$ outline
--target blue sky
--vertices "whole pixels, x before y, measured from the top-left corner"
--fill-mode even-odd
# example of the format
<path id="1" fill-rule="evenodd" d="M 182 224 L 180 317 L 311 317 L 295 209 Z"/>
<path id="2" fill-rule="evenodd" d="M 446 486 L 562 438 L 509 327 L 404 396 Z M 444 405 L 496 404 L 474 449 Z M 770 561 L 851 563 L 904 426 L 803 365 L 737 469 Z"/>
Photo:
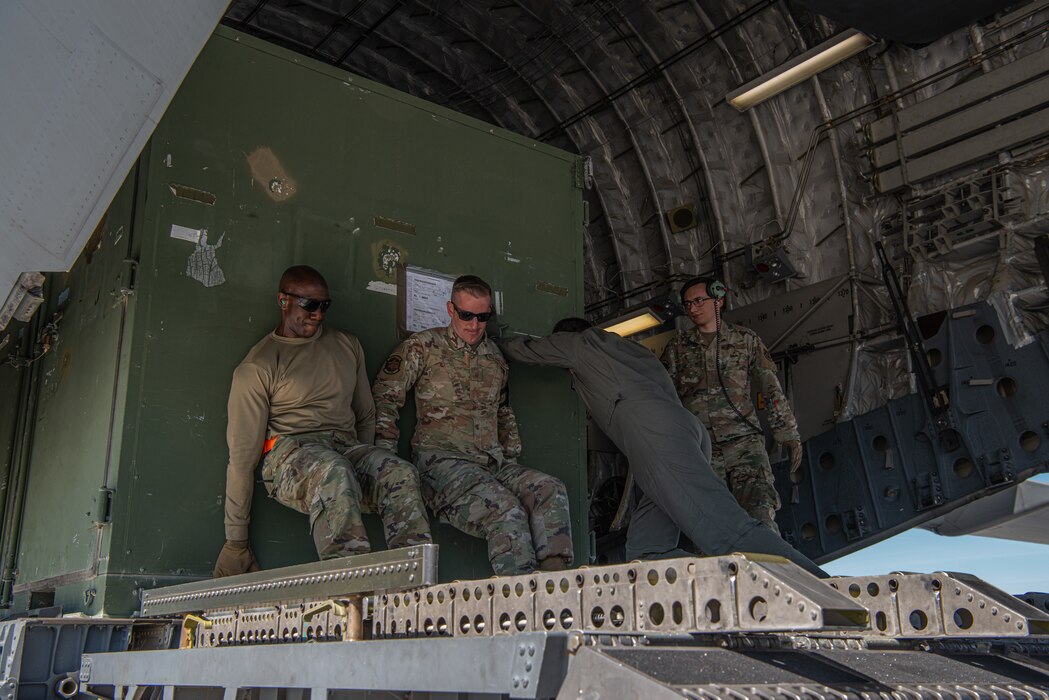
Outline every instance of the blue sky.
<path id="1" fill-rule="evenodd" d="M 972 574 L 1011 594 L 1020 594 L 1028 592 L 1049 592 L 1049 545 L 1025 543 L 1000 539 L 970 536 L 950 537 L 940 536 L 924 530 L 915 529 L 896 536 L 860 551 L 826 564 L 822 567 L 833 575 L 875 575 L 898 571 L 923 572 L 954 571 Z M 1049 475 L 1043 473 L 1032 480 L 1049 484 Z"/>

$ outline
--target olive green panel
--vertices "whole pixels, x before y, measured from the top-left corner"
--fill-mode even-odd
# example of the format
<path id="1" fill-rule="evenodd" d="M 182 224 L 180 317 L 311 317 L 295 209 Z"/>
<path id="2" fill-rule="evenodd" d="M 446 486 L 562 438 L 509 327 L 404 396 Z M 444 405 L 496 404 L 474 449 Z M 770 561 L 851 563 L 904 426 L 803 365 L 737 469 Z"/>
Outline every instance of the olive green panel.
<path id="1" fill-rule="evenodd" d="M 26 369 L 16 365 L 17 359 L 27 357 L 30 351 L 29 330 L 25 323 L 10 322 L 7 328 L 0 332 L 0 343 L 7 336 L 7 343 L 0 353 L 0 521 L 3 521 L 12 477 L 12 461 L 15 456 L 16 441 L 20 436 L 16 434 L 22 394 L 22 384 L 28 373 Z"/>
<path id="2" fill-rule="evenodd" d="M 115 389 L 124 307 L 120 290 L 127 282 L 124 260 L 128 257 L 134 186 L 130 180 L 119 192 L 76 265 L 70 273 L 49 275 L 45 288 L 46 304 L 37 311 L 44 321 L 54 321 L 58 331 L 48 353 L 39 360 L 36 407 L 25 504 L 18 553 L 17 590 L 28 585 L 37 590 L 41 581 L 74 575 L 82 577 L 92 574 L 106 528 L 97 527 L 99 490 L 105 484 L 111 420 L 122 410 L 123 398 Z"/>
<path id="3" fill-rule="evenodd" d="M 281 270 L 293 263 L 311 264 L 326 274 L 335 302 L 325 322 L 360 336 L 372 376 L 396 343 L 396 308 L 390 259 L 451 274 L 476 273 L 490 281 L 503 298 L 502 321 L 521 331 L 541 333 L 559 318 L 582 310 L 582 196 L 575 184 L 575 157 L 280 50 L 222 28 L 204 50 L 153 136 L 140 240 L 142 244 L 119 475 L 116 484 L 106 609 L 115 612 L 141 581 L 208 576 L 223 538 L 222 518 L 226 459 L 226 404 L 232 371 L 251 346 L 277 324 L 276 287 Z M 511 392 L 526 444 L 523 462 L 561 476 L 570 487 L 579 564 L 586 562 L 584 417 L 563 372 L 514 367 Z M 266 568 L 315 559 L 305 517 L 271 502 L 258 487 L 253 511 L 252 542 L 261 564 Z M 437 527 L 442 578 L 490 575 L 483 542 Z M 381 547 L 381 533 L 372 519 L 373 543 Z M 199 241 L 186 231 L 207 231 Z"/>

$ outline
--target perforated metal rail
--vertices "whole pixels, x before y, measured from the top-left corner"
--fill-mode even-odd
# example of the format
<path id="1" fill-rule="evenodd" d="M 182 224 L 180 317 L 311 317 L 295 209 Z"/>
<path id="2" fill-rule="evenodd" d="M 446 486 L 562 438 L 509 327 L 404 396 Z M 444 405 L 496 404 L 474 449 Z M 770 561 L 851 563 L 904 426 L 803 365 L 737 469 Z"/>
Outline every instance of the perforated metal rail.
<path id="1" fill-rule="evenodd" d="M 722 557 L 675 559 L 618 565 L 436 585 L 407 592 L 383 594 L 376 598 L 372 620 L 373 638 L 425 636 L 490 636 L 494 634 L 576 630 L 601 633 L 681 633 L 746 631 L 865 630 L 868 626 L 867 608 L 783 559 L 736 554 Z"/>
<path id="2" fill-rule="evenodd" d="M 922 638 L 955 637 L 1023 637 L 1049 634 L 1049 614 L 968 574 L 937 572 L 931 574 L 897 573 L 881 576 L 855 577 L 839 577 L 828 580 L 829 585 L 844 592 L 871 612 L 871 633 L 887 637 Z"/>

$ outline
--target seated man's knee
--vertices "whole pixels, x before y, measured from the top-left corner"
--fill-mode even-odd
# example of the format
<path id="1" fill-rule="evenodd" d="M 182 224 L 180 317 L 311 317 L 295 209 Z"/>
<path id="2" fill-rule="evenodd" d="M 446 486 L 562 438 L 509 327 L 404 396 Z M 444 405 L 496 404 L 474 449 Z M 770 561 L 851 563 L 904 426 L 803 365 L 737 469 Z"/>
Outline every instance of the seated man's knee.
<path id="1" fill-rule="evenodd" d="M 510 472 L 509 478 L 505 472 L 501 475 L 501 481 L 519 496 L 522 503 L 540 503 L 559 498 L 567 498 L 567 490 L 563 482 L 558 478 L 540 471 L 517 466 L 522 471 L 518 473 Z"/>
<path id="2" fill-rule="evenodd" d="M 528 487 L 531 492 L 534 508 L 547 509 L 551 508 L 568 510 L 569 504 L 566 485 L 559 479 L 545 474 L 544 477 L 531 482 Z"/>
<path id="3" fill-rule="evenodd" d="M 468 505 L 463 517 L 477 524 L 486 537 L 500 533 L 526 533 L 530 531 L 528 510 L 509 492 L 501 494 L 481 497 Z"/>
<path id="4" fill-rule="evenodd" d="M 412 488 L 418 491 L 420 484 L 420 479 L 418 471 L 414 465 L 398 457 L 386 457 L 377 475 L 377 482 L 386 489 L 397 489 Z"/>
<path id="5" fill-rule="evenodd" d="M 493 570 L 497 575 L 511 575 L 529 573 L 536 569 L 536 556 L 527 514 L 523 507 L 517 506 L 502 513 L 493 512 L 486 520 L 483 529 Z"/>
<path id="6" fill-rule="evenodd" d="M 361 492 L 360 487 L 348 464 L 343 461 L 334 461 L 318 466 L 310 476 L 311 512 L 324 511 L 326 519 L 334 532 L 338 532 L 342 529 L 360 520 L 361 504 Z"/>
<path id="7" fill-rule="evenodd" d="M 481 537 L 486 541 L 489 559 L 495 573 L 499 575 L 512 575 L 532 572 L 536 566 L 536 558 L 532 538 L 528 512 L 509 492 L 490 491 L 485 494 L 473 494 L 472 497 L 445 509 L 442 518 L 470 534 Z"/>
<path id="8" fill-rule="evenodd" d="M 561 479 L 551 476 L 549 479 L 550 483 L 549 487 L 550 497 L 553 498 L 564 499 L 567 503 L 567 487 Z"/>
<path id="9" fill-rule="evenodd" d="M 387 544 L 392 548 L 432 542 L 429 524 L 421 491 L 419 475 L 414 465 L 394 456 L 384 459 L 382 468 L 368 499 L 376 506 L 384 525 Z"/>
<path id="10" fill-rule="evenodd" d="M 315 497 L 324 500 L 349 500 L 359 505 L 361 494 L 360 486 L 347 460 L 332 460 L 318 465 L 313 469 L 309 481 L 316 486 L 312 490 Z"/>
<path id="11" fill-rule="evenodd" d="M 371 548 L 367 533 L 362 521 L 359 500 L 343 489 L 338 492 L 326 493 L 319 490 L 312 504 L 310 524 L 319 557 L 324 559 L 369 552 Z"/>

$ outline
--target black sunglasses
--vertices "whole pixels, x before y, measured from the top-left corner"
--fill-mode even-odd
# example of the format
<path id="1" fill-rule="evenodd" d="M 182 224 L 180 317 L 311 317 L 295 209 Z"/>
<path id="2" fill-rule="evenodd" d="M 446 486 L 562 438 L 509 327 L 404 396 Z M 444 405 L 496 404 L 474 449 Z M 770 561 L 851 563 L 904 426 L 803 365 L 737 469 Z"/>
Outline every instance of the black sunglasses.
<path id="1" fill-rule="evenodd" d="M 495 315 L 495 311 L 490 311 L 478 313 L 462 310 L 454 302 L 450 302 L 455 310 L 459 319 L 463 321 L 469 321 L 476 318 L 482 323 L 486 322 Z"/>
<path id="2" fill-rule="evenodd" d="M 291 297 L 295 297 L 297 305 L 306 311 L 311 313 L 320 310 L 325 313 L 330 307 L 332 303 L 331 298 L 322 300 L 305 297 L 281 290 L 281 293 Z"/>

